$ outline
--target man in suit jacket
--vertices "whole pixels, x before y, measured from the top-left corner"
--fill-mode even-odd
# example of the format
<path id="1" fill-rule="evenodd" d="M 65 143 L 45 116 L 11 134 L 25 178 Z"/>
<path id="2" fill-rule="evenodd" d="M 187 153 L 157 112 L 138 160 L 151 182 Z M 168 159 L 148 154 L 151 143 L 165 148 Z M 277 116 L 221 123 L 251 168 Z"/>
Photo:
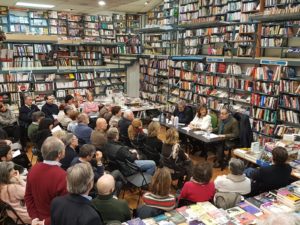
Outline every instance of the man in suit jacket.
<path id="1" fill-rule="evenodd" d="M 216 153 L 217 159 L 215 163 L 214 164 L 214 168 L 219 168 L 223 162 L 224 151 L 224 147 L 228 148 L 232 148 L 235 144 L 236 140 L 239 136 L 239 126 L 237 120 L 231 116 L 228 109 L 227 108 L 223 108 L 220 112 L 218 126 L 214 130 L 214 132 L 222 136 L 226 139 L 225 144 L 225 145 L 222 143 L 218 143 L 216 146 Z"/>
<path id="2" fill-rule="evenodd" d="M 186 105 L 185 101 L 179 101 L 176 108 L 173 113 L 173 115 L 178 117 L 179 121 L 179 123 L 189 124 L 193 119 L 193 112 L 191 108 L 191 107 L 186 106 Z"/>
<path id="3" fill-rule="evenodd" d="M 58 197 L 53 200 L 51 206 L 51 219 L 52 225 L 102 225 L 102 219 L 100 215 L 94 208 L 91 203 L 91 197 L 88 195 L 94 184 L 94 177 L 92 168 L 89 163 L 79 163 L 67 169 L 67 189 L 69 193 L 68 195 L 62 197 Z"/>

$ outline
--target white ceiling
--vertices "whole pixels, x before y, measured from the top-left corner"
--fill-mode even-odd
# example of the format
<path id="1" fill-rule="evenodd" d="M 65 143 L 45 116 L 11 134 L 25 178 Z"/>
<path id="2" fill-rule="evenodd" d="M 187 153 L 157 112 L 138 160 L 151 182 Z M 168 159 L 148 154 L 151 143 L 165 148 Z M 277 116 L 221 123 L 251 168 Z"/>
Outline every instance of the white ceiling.
<path id="1" fill-rule="evenodd" d="M 150 0 L 148 5 L 145 5 L 146 0 L 105 0 L 107 5 L 103 6 L 99 6 L 98 3 L 99 0 L 1 0 L 0 5 L 9 6 L 15 6 L 16 2 L 20 1 L 24 2 L 37 3 L 41 3 L 55 5 L 55 9 L 54 7 L 53 10 L 62 11 L 67 11 L 71 10 L 74 12 L 86 13 L 91 14 L 103 14 L 107 12 L 126 12 L 130 13 L 141 12 L 146 12 L 150 10 L 163 1 L 161 0 Z"/>

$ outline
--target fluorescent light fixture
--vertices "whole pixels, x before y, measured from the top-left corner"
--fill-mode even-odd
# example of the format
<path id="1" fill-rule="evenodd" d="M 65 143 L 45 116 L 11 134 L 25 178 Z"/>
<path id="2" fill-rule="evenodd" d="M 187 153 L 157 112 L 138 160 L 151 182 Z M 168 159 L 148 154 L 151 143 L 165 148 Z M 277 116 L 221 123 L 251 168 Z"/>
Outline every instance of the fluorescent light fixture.
<path id="1" fill-rule="evenodd" d="M 107 5 L 106 4 L 106 2 L 102 0 L 97 3 L 101 6 Z"/>
<path id="2" fill-rule="evenodd" d="M 21 2 L 17 2 L 16 5 L 17 6 L 23 6 L 37 8 L 52 8 L 56 6 L 54 5 L 43 4 L 35 3 Z"/>

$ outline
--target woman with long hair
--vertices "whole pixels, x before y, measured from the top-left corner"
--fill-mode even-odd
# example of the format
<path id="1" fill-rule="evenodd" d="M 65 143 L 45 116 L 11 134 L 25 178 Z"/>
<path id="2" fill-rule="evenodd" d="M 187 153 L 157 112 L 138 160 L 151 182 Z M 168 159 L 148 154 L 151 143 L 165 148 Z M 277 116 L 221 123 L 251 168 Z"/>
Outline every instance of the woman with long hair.
<path id="1" fill-rule="evenodd" d="M 138 148 L 139 149 L 143 149 L 144 145 L 145 138 L 147 137 L 143 130 L 143 127 L 142 122 L 140 119 L 136 118 L 137 119 L 134 119 L 128 129 L 128 136 L 130 140 L 134 147 Z"/>

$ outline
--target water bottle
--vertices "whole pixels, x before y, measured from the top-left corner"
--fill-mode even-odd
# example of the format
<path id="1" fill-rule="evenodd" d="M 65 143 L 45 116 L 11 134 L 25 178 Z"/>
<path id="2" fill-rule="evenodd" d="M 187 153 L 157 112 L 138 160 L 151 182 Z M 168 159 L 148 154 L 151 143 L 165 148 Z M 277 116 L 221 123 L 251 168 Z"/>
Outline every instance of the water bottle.
<path id="1" fill-rule="evenodd" d="M 179 117 L 178 119 L 177 115 L 174 119 L 174 125 L 177 129 L 178 127 Z"/>
<path id="2" fill-rule="evenodd" d="M 160 117 L 160 121 L 161 123 L 165 123 L 165 117 L 163 113 L 161 113 Z"/>

